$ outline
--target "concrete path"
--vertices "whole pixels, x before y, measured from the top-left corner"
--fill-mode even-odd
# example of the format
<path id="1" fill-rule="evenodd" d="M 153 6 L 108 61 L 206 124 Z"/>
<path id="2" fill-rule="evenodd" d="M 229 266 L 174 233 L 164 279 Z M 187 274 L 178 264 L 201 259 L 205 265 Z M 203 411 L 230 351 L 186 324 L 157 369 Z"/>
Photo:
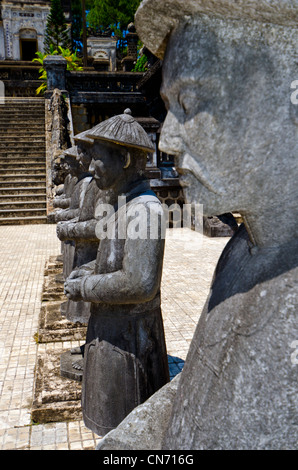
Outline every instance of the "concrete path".
<path id="1" fill-rule="evenodd" d="M 42 346 L 35 343 L 34 336 L 37 331 L 45 264 L 49 257 L 60 254 L 60 241 L 56 238 L 56 225 L 0 226 L 0 251 L 1 255 L 0 274 L 0 450 L 57 450 L 94 449 L 99 438 L 85 427 L 83 421 L 62 422 L 50 424 L 31 424 L 31 409 L 34 393 L 34 378 L 37 355 Z M 170 372 L 174 377 L 182 368 L 192 336 L 207 295 L 215 266 L 228 238 L 208 238 L 187 229 L 176 231 L 169 231 L 167 235 L 162 284 L 162 307 L 170 368 Z"/>

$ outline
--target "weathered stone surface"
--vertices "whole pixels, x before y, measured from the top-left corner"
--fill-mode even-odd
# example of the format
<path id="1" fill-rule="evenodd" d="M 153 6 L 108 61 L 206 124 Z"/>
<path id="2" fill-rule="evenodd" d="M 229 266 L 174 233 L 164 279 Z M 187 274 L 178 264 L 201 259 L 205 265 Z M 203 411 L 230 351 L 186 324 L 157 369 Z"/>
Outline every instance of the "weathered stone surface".
<path id="1" fill-rule="evenodd" d="M 66 299 L 65 295 L 64 294 L 64 284 L 63 286 L 64 281 L 63 276 L 55 273 L 51 273 L 46 276 L 45 276 L 44 280 L 42 296 L 42 300 L 45 301 L 53 301 L 58 300 L 65 301 Z"/>
<path id="2" fill-rule="evenodd" d="M 161 204 L 144 177 L 148 152 L 153 152 L 154 148 L 144 129 L 131 115 L 130 109 L 123 114 L 102 122 L 87 133 L 94 141 L 84 152 L 91 157 L 90 170 L 93 174 L 98 188 L 102 191 L 112 191 L 109 208 L 114 215 L 108 212 L 108 234 L 101 232 L 98 223 L 96 233 L 100 241 L 96 259 L 72 271 L 65 283 L 65 291 L 70 300 L 76 302 L 83 301 L 91 303 L 84 355 L 84 364 L 82 404 L 85 425 L 99 435 L 104 435 L 117 426 L 129 412 L 169 381 L 169 373 L 160 304 L 160 287 L 165 239 L 161 238 L 160 221 L 162 215 Z M 145 230 L 146 234 L 134 236 L 130 231 L 138 210 L 139 214 L 139 230 Z M 154 238 L 149 236 L 152 212 L 158 217 L 153 217 L 157 230 Z M 97 216 L 102 217 L 99 209 Z M 122 206 L 118 198 L 122 199 Z"/>
<path id="3" fill-rule="evenodd" d="M 210 297 L 200 318 L 181 377 L 173 414 L 163 445 L 166 449 L 295 449 L 297 445 L 297 366 L 291 360 L 292 349 L 290 344 L 298 338 L 297 314 L 298 260 L 297 242 L 293 247 L 285 246 L 271 250 L 261 249 L 251 254 L 247 239 L 241 235 L 241 230 L 228 245 L 218 266 Z M 252 288 L 251 271 L 255 277 Z"/>
<path id="4" fill-rule="evenodd" d="M 143 0 L 135 16 L 135 24 L 139 37 L 149 50 L 157 56 L 163 58 L 165 53 L 168 39 L 171 32 L 183 17 L 187 16 L 192 17 L 200 15 L 207 15 L 226 18 L 224 19 L 254 21 L 296 27 L 298 19 L 297 6 L 296 2 L 291 0 L 262 0 L 257 3 L 253 0 L 252 1 L 240 0 L 236 2 L 232 0 L 168 0 L 161 2 L 158 0 Z"/>
<path id="5" fill-rule="evenodd" d="M 81 382 L 82 380 L 83 373 L 83 369 L 77 369 L 77 368 L 73 366 L 74 362 L 81 361 L 83 361 L 83 356 L 80 354 L 72 354 L 71 351 L 67 351 L 61 355 L 60 362 L 60 372 L 62 377 L 69 378 L 69 379 Z"/>
<path id="6" fill-rule="evenodd" d="M 298 295 L 297 138 L 297 109 L 290 100 L 289 87 L 294 76 L 298 33 L 297 27 L 298 3 L 289 1 L 232 2 L 228 1 L 168 1 L 144 0 L 136 16 L 137 29 L 145 45 L 164 59 L 162 93 L 169 106 L 160 141 L 160 150 L 174 155 L 187 202 L 201 202 L 204 206 L 204 213 L 209 216 L 237 210 L 243 218 L 245 226 L 239 229 L 225 249 L 216 269 L 211 292 L 199 321 L 179 382 L 169 423 L 163 430 L 164 440 L 160 443 L 161 449 L 297 449 L 297 365 L 291 360 L 292 348 L 298 337 L 297 317 Z M 160 422 L 164 411 L 161 403 Z M 115 439 L 112 447 L 117 448 L 118 443 Z"/>
<path id="7" fill-rule="evenodd" d="M 160 450 L 164 432 L 168 425 L 179 380 L 179 373 L 173 380 L 161 388 L 159 392 L 152 395 L 144 404 L 137 407 L 123 420 L 116 429 L 109 432 L 98 444 L 97 450 Z M 161 408 L 163 411 L 162 418 L 160 415 Z"/>
<path id="8" fill-rule="evenodd" d="M 43 302 L 40 311 L 38 331 L 38 342 L 41 343 L 77 340 L 84 340 L 86 335 L 87 325 L 79 322 L 73 323 L 61 315 L 61 304 L 60 300 L 55 302 Z"/>
<path id="9" fill-rule="evenodd" d="M 79 382 L 75 382 L 60 376 L 60 357 L 63 350 L 56 350 L 48 348 L 44 353 L 38 356 L 36 374 L 36 379 L 34 393 L 34 399 L 31 416 L 34 422 L 43 423 L 82 419 L 81 410 L 81 386 Z"/>
<path id="10" fill-rule="evenodd" d="M 61 341 L 80 340 L 85 339 L 87 327 L 83 322 L 71 322 L 60 313 L 67 299 L 63 292 L 64 281 L 62 269 L 63 269 L 63 263 L 61 257 L 50 257 L 45 266 L 44 275 L 44 283 L 42 293 L 42 303 L 39 316 L 37 339 L 39 343 L 57 342 Z"/>
<path id="11" fill-rule="evenodd" d="M 72 145 L 71 138 L 72 128 L 72 124 L 69 99 L 63 96 L 61 90 L 55 89 L 53 92 L 51 91 L 45 101 L 45 126 L 46 148 L 46 179 L 48 211 L 50 213 L 52 211 L 53 207 L 52 203 L 55 196 L 55 191 L 57 183 L 60 184 L 60 181 L 56 181 L 57 177 L 57 173 L 62 172 L 64 175 L 64 171 L 60 167 L 60 159 L 61 153 Z"/>
<path id="12" fill-rule="evenodd" d="M 203 231 L 204 235 L 211 237 L 226 237 L 224 236 L 230 237 L 234 234 L 238 227 L 237 223 L 232 214 L 224 214 L 223 216 L 217 217 L 216 216 L 210 217 L 203 217 Z"/>

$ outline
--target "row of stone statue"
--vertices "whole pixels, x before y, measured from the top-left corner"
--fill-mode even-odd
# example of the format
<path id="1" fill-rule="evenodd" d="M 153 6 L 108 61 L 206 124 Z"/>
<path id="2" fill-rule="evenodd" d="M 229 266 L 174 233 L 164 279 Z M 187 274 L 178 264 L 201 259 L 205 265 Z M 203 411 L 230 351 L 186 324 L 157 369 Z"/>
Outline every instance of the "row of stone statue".
<path id="1" fill-rule="evenodd" d="M 65 177 L 63 192 L 54 199 L 57 234 L 62 243 L 63 271 L 65 282 L 65 293 L 69 300 L 62 305 L 61 313 L 73 322 L 88 323 L 85 345 L 69 352 L 73 357 L 72 367 L 83 371 L 82 390 L 82 407 L 85 424 L 93 431 L 102 436 L 118 425 L 131 410 L 144 401 L 169 380 L 168 366 L 160 304 L 160 286 L 164 247 L 164 240 L 161 236 L 154 239 L 130 237 L 120 226 L 120 212 L 125 213 L 127 226 L 136 216 L 147 219 L 143 222 L 149 227 L 152 213 L 162 216 L 161 203 L 152 191 L 144 175 L 148 152 L 152 152 L 154 148 L 147 134 L 131 115 L 130 109 L 121 114 L 105 121 L 90 130 L 75 136 L 75 146 L 65 151 L 60 163 L 68 167 L 69 174 Z M 103 239 L 98 238 L 97 224 L 104 215 L 110 230 Z M 75 359 L 75 353 L 81 353 L 83 358 Z M 119 200 L 124 201 L 120 208 Z"/>
<path id="2" fill-rule="evenodd" d="M 293 95 L 297 76 L 298 0 L 218 0 L 214 1 L 192 0 L 143 0 L 135 16 L 136 31 L 146 47 L 163 61 L 163 82 L 161 93 L 168 110 L 159 142 L 159 150 L 174 156 L 187 203 L 202 203 L 205 216 L 239 211 L 244 221 L 224 250 L 217 266 L 210 292 L 193 337 L 184 367 L 177 380 L 167 383 L 167 369 L 159 301 L 159 284 L 162 266 L 163 240 L 105 240 L 100 241 L 95 263 L 73 270 L 73 263 L 65 287 L 70 300 L 91 302 L 90 315 L 84 356 L 83 407 L 86 423 L 101 435 L 117 423 L 117 419 L 105 426 L 111 416 L 130 399 L 127 412 L 144 398 L 148 389 L 152 391 L 166 383 L 154 396 L 132 412 L 100 442 L 99 449 L 297 449 L 298 402 L 297 397 L 297 364 L 293 350 L 298 343 L 298 184 L 297 96 Z M 131 117 L 126 114 L 109 123 L 109 140 L 96 140 L 96 129 L 86 135 L 95 141 L 82 152 L 92 160 L 95 184 L 101 189 L 126 194 L 130 205 L 141 199 L 146 206 L 159 205 L 140 177 L 145 159 L 143 150 L 127 139 L 123 147 L 114 136 Z M 95 221 L 77 221 L 90 236 Z M 74 223 L 69 222 L 69 229 L 75 233 Z"/>

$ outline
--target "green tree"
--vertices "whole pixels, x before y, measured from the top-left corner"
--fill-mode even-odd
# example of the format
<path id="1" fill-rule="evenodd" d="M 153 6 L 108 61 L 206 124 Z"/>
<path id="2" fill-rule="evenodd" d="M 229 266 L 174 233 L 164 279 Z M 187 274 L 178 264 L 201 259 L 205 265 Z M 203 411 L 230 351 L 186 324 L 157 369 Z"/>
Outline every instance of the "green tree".
<path id="1" fill-rule="evenodd" d="M 67 25 L 66 20 L 63 9 L 61 4 L 61 0 L 51 0 L 51 7 L 49 15 L 47 19 L 45 34 L 44 45 L 44 49 L 46 53 L 50 52 L 51 46 L 55 47 L 56 49 L 60 46 L 67 49 L 70 45 L 70 41 L 69 32 Z"/>
<path id="2" fill-rule="evenodd" d="M 140 0 L 94 0 L 93 4 L 87 16 L 87 21 L 90 28 L 103 32 L 109 27 L 119 39 L 123 39 L 123 32 L 126 30 L 129 23 L 134 21 L 134 15 L 140 3 Z"/>
<path id="3" fill-rule="evenodd" d="M 81 43 L 82 27 L 82 9 L 81 0 L 72 0 L 71 3 L 72 22 L 71 31 L 72 44 L 72 48 L 73 52 L 76 49 L 80 51 L 82 47 Z"/>

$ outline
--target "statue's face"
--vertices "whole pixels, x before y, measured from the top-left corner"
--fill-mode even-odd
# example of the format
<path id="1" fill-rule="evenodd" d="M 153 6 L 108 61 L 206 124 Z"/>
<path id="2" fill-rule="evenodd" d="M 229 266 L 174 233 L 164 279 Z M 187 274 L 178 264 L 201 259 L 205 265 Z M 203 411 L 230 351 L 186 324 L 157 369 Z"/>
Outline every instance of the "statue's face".
<path id="1" fill-rule="evenodd" d="M 105 190 L 115 188 L 120 185 L 124 175 L 123 165 L 124 163 L 124 158 L 122 154 L 122 149 L 118 146 L 106 143 L 95 142 L 88 151 L 91 161 L 89 171 L 94 174 L 94 178 L 99 189 Z"/>
<path id="2" fill-rule="evenodd" d="M 274 82 L 276 75 L 272 65 L 272 57 L 266 48 L 244 45 L 240 36 L 238 42 L 223 40 L 224 32 L 220 38 L 217 30 L 213 31 L 207 28 L 188 25 L 180 28 L 171 35 L 163 65 L 163 82 L 161 93 L 167 107 L 168 112 L 163 128 L 159 146 L 162 151 L 175 156 L 176 168 L 181 176 L 180 180 L 188 203 L 193 202 L 203 204 L 205 215 L 218 215 L 231 211 L 246 211 L 254 205 L 260 204 L 262 193 L 271 190 L 268 184 L 268 175 L 271 171 L 271 159 L 279 144 L 278 126 Z M 289 101 L 288 82 L 284 82 L 284 101 L 287 106 Z"/>
<path id="3" fill-rule="evenodd" d="M 70 173 L 71 176 L 78 176 L 80 172 L 80 165 L 78 161 L 77 161 L 75 157 L 66 156 L 65 159 L 65 166 L 66 170 Z"/>
<path id="4" fill-rule="evenodd" d="M 88 148 L 89 146 L 83 142 L 78 142 L 77 146 L 78 154 L 78 159 L 80 164 L 83 171 L 87 171 L 91 162 L 91 160 L 90 156 L 88 152 Z"/>

